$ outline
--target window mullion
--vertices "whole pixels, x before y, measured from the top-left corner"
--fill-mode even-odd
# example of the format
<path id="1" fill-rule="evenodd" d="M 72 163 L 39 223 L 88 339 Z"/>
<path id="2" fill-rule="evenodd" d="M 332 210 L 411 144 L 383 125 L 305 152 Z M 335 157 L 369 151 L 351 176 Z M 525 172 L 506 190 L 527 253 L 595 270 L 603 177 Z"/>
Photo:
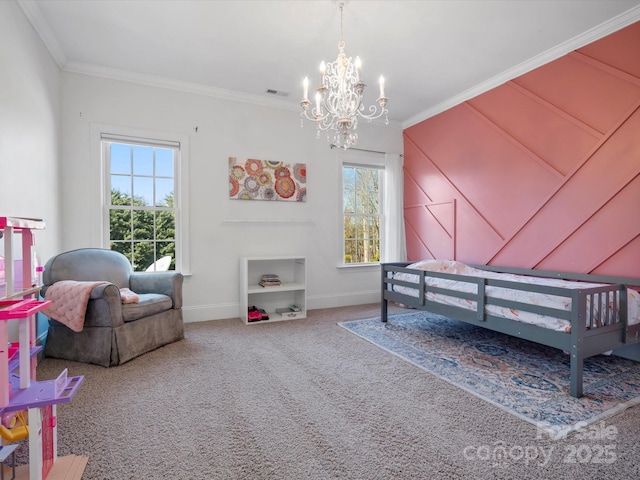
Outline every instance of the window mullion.
<path id="1" fill-rule="evenodd" d="M 375 263 L 379 261 L 381 244 L 380 234 L 382 197 L 382 176 L 379 172 L 383 169 L 379 167 L 349 164 L 343 163 L 343 204 L 342 208 L 343 258 L 343 263 Z M 353 205 L 345 204 L 346 201 L 354 201 Z M 353 208 L 352 212 L 347 211 L 348 207 Z"/>
<path id="2" fill-rule="evenodd" d="M 175 145 L 169 148 L 165 145 L 155 146 L 149 143 L 139 142 L 128 139 L 131 143 L 111 140 L 103 141 L 105 160 L 107 185 L 110 196 L 107 219 L 108 240 L 110 247 L 126 253 L 136 270 L 144 270 L 149 265 L 153 265 L 162 255 L 170 252 L 174 265 L 178 248 L 176 244 L 177 223 L 177 200 L 175 196 L 177 189 L 177 153 Z M 122 189 L 128 188 L 128 192 L 122 192 L 119 203 L 128 203 L 128 205 L 114 204 L 114 180 L 120 176 Z M 114 169 L 113 145 L 120 146 L 120 153 L 119 168 Z M 158 165 L 159 150 L 164 150 L 163 157 L 164 170 L 160 171 Z M 124 224 L 124 211 L 129 213 Z M 114 233 L 113 228 L 127 233 Z M 164 221 L 160 222 L 160 212 L 167 212 L 161 216 Z M 123 212 L 112 217 L 111 212 Z M 159 246 L 162 238 L 162 250 Z M 158 177 L 163 180 L 158 184 Z M 160 232 L 160 228 L 167 231 Z"/>

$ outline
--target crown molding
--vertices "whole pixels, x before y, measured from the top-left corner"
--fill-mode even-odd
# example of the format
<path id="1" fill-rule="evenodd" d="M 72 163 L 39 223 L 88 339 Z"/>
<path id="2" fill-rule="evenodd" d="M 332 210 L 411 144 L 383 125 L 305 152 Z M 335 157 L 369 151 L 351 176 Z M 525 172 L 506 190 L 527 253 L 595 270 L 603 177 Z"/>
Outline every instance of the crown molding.
<path id="1" fill-rule="evenodd" d="M 410 127 L 503 84 L 526 73 L 553 61 L 567 54 L 617 31 L 640 20 L 640 6 L 637 6 L 579 35 L 505 71 L 498 75 L 442 102 L 402 122 L 403 130 Z"/>
<path id="2" fill-rule="evenodd" d="M 224 89 L 207 85 L 173 79 L 165 77 L 145 74 L 93 64 L 76 62 L 69 62 L 60 69 L 65 72 L 86 75 L 149 86 L 174 90 L 187 93 L 261 106 L 281 109 L 300 113 L 300 106 L 296 103 L 286 100 Z M 387 125 L 397 128 L 402 128 L 401 122 L 389 120 L 388 124 L 381 118 L 367 123 L 375 125 Z"/>
<path id="3" fill-rule="evenodd" d="M 178 80 L 165 77 L 146 74 L 88 63 L 76 62 L 69 62 L 60 69 L 65 72 L 92 76 L 167 89 L 228 100 L 290 110 L 297 110 L 296 106 L 287 101 L 234 91 L 197 83 Z"/>
<path id="4" fill-rule="evenodd" d="M 27 18 L 60 69 L 67 63 L 67 57 L 55 36 L 51 30 L 48 24 L 43 17 L 39 8 L 34 0 L 15 0 Z"/>

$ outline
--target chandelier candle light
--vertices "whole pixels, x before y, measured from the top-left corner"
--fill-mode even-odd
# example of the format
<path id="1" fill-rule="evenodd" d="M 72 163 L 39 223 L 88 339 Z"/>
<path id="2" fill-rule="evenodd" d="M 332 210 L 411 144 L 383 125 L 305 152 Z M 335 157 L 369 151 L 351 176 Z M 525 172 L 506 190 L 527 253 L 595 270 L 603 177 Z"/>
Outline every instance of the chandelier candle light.
<path id="1" fill-rule="evenodd" d="M 320 65 L 320 85 L 315 92 L 315 106 L 309 110 L 311 103 L 308 98 L 309 88 L 309 78 L 305 77 L 303 83 L 303 98 L 300 104 L 302 108 L 301 116 L 317 123 L 317 135 L 318 139 L 321 131 L 328 131 L 326 139 L 344 150 L 356 144 L 358 139 L 357 129 L 359 116 L 369 121 L 385 116 L 385 124 L 388 124 L 386 104 L 388 100 L 385 96 L 383 75 L 379 78 L 380 94 L 377 100 L 380 108 L 375 105 L 371 105 L 366 113 L 363 101 L 363 94 L 366 84 L 360 79 L 361 61 L 357 56 L 354 63 L 344 52 L 345 43 L 342 37 L 343 3 L 340 3 L 340 18 L 341 39 L 338 45 L 339 53 L 336 61 L 327 63 L 323 61 Z"/>

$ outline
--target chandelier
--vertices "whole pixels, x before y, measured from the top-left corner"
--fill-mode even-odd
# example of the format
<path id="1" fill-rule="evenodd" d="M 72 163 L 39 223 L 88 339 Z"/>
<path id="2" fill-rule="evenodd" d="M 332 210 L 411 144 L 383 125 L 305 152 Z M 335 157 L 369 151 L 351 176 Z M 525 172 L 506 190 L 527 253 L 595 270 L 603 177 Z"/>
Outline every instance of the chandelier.
<path id="1" fill-rule="evenodd" d="M 308 98 L 309 86 L 308 76 L 303 80 L 303 98 L 300 104 L 302 108 L 301 117 L 301 126 L 303 126 L 304 118 L 316 122 L 318 139 L 321 131 L 327 131 L 327 140 L 340 148 L 346 149 L 356 144 L 358 139 L 357 129 L 359 117 L 370 121 L 385 116 L 385 124 L 388 124 L 386 104 L 388 100 L 385 96 L 384 87 L 384 79 L 381 75 L 379 81 L 380 93 L 377 101 L 380 106 L 370 105 L 366 112 L 363 100 L 363 95 L 365 84 L 360 77 L 361 63 L 360 58 L 356 56 L 355 63 L 344 51 L 345 43 L 343 39 L 343 9 L 344 3 L 340 3 L 340 32 L 341 38 L 338 44 L 339 53 L 336 61 L 325 64 L 324 60 L 320 65 L 320 84 L 316 91 L 314 106 L 310 109 L 311 103 Z"/>

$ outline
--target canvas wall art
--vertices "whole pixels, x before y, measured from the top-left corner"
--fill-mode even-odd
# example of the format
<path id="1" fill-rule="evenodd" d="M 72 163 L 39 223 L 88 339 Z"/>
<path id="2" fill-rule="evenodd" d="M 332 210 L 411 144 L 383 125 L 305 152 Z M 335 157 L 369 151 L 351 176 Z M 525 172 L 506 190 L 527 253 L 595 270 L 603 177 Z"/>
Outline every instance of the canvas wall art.
<path id="1" fill-rule="evenodd" d="M 283 201 L 302 202 L 306 201 L 306 164 L 302 163 L 291 164 L 267 160 L 249 159 L 238 159 L 234 157 L 229 157 L 229 195 L 230 199 Z"/>

